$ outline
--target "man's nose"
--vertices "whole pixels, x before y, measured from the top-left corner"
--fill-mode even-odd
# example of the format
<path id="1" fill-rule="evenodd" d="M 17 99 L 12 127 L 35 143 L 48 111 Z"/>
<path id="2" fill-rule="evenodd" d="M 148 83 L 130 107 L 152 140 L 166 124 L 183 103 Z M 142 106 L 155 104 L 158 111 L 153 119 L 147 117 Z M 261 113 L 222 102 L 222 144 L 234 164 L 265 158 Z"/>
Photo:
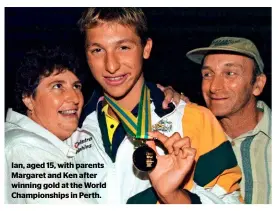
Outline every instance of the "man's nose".
<path id="1" fill-rule="evenodd" d="M 214 76 L 211 82 L 210 88 L 210 92 L 213 93 L 215 93 L 219 91 L 223 88 L 224 82 L 223 77 L 221 76 Z"/>

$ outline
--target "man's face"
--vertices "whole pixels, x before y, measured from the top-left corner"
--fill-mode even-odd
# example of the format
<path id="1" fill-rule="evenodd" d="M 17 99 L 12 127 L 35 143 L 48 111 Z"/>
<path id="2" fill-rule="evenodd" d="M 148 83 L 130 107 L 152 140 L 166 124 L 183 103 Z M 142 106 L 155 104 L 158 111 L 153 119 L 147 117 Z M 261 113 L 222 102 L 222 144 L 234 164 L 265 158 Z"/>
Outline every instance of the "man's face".
<path id="1" fill-rule="evenodd" d="M 64 140 L 70 136 L 77 128 L 80 115 L 82 110 L 83 104 L 83 96 L 81 90 L 81 84 L 79 80 L 75 75 L 75 74 L 69 71 L 65 71 L 58 74 L 55 72 L 51 75 L 42 79 L 41 80 L 36 90 L 35 96 L 26 97 L 22 98 L 25 104 L 31 112 L 28 116 L 34 121 L 51 132 L 55 135 L 62 140 Z"/>
<path id="2" fill-rule="evenodd" d="M 128 94 L 132 89 L 141 90 L 140 86 L 143 82 L 143 76 L 142 72 L 143 58 L 147 59 L 149 58 L 152 45 L 152 41 L 149 39 L 144 47 L 142 46 L 140 38 L 135 32 L 134 28 L 115 23 L 104 23 L 86 31 L 86 54 L 88 63 L 92 73 L 95 78 L 102 87 L 104 91 L 114 98 L 121 98 Z"/>
<path id="3" fill-rule="evenodd" d="M 212 111 L 215 116 L 220 117 L 228 117 L 239 112 L 244 111 L 248 104 L 255 100 L 254 95 L 258 93 L 255 91 L 255 87 L 251 83 L 254 65 L 253 60 L 247 57 L 239 55 L 225 54 L 211 54 L 207 55 L 204 61 L 202 69 L 202 88 L 203 96 L 205 100 L 207 107 Z"/>

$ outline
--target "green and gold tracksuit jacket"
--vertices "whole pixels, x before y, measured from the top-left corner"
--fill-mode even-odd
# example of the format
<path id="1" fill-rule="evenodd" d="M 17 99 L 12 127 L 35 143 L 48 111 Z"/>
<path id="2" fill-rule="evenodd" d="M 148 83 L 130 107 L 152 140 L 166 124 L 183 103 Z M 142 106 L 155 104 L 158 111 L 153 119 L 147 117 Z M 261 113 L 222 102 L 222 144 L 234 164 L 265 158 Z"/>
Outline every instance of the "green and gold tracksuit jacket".
<path id="1" fill-rule="evenodd" d="M 187 104 L 182 101 L 177 105 L 170 104 L 170 108 L 166 110 L 162 109 L 162 102 L 164 98 L 164 94 L 152 84 L 146 83 L 151 92 L 151 104 L 152 126 L 169 137 L 175 132 L 179 132 L 182 136 L 188 136 L 191 140 L 191 146 L 197 150 L 195 162 L 191 172 L 187 177 L 185 181 L 184 190 L 188 192 L 191 199 L 192 203 L 242 203 L 239 188 L 239 182 L 241 178 L 241 172 L 236 160 L 231 144 L 227 140 L 223 131 L 217 120 L 209 110 L 195 104 Z M 148 204 L 159 203 L 159 199 L 151 185 L 146 172 L 141 172 L 134 168 L 132 156 L 134 151 L 134 144 L 131 138 L 127 136 L 121 124 L 113 125 L 113 131 L 111 124 L 103 106 L 103 98 L 96 95 L 91 98 L 85 108 L 81 122 L 81 126 L 66 143 L 76 147 L 77 151 L 75 158 L 75 163 L 89 163 L 94 164 L 94 168 L 80 168 L 77 170 L 81 173 L 87 172 L 96 174 L 95 178 L 85 178 L 86 186 L 90 192 L 99 194 L 97 200 L 100 203 L 123 203 Z M 138 106 L 133 109 L 132 113 L 137 116 Z M 157 147 L 157 151 L 161 154 L 165 153 L 161 148 Z"/>

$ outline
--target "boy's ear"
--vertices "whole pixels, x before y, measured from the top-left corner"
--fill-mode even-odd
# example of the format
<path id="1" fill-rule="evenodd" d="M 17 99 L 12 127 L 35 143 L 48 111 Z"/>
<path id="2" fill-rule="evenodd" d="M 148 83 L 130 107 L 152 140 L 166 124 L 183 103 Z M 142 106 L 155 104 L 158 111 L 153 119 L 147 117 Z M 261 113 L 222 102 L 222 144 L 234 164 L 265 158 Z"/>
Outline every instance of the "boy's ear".
<path id="1" fill-rule="evenodd" d="M 143 56 L 144 59 L 148 59 L 150 56 L 152 48 L 153 42 L 151 38 L 148 38 L 148 39 L 145 46 L 144 45 Z"/>

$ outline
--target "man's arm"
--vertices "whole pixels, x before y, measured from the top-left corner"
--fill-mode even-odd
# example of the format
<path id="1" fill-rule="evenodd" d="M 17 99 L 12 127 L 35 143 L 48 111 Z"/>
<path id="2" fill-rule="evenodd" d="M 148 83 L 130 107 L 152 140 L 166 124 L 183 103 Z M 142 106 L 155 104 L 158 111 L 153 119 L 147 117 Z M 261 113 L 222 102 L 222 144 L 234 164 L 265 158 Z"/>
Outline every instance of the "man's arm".
<path id="1" fill-rule="evenodd" d="M 166 109 L 168 108 L 168 104 L 173 100 L 176 105 L 179 104 L 180 100 L 182 100 L 186 102 L 187 103 L 191 103 L 189 98 L 182 93 L 183 92 L 179 93 L 178 92 L 174 90 L 172 86 L 167 86 L 165 87 L 159 84 L 157 84 L 157 87 L 164 93 L 165 97 L 165 98 L 163 102 L 163 108 Z"/>

